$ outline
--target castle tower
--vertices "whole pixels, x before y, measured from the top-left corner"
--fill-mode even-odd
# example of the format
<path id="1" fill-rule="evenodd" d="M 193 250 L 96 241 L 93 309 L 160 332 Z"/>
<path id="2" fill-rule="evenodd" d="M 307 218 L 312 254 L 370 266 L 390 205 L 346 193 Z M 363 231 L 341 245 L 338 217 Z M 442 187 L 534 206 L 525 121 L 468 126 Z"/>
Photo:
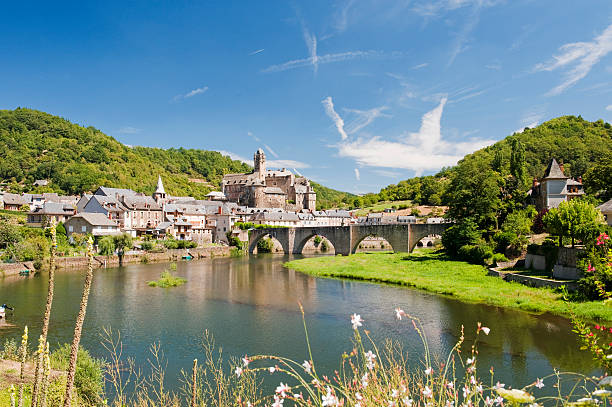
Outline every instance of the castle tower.
<path id="1" fill-rule="evenodd" d="M 159 175 L 158 178 L 156 190 L 153 194 L 153 198 L 154 198 L 156 202 L 161 204 L 166 199 L 166 195 L 164 187 L 162 182 L 161 175 Z"/>
<path id="2" fill-rule="evenodd" d="M 262 149 L 260 147 L 254 155 L 254 172 L 258 174 L 259 179 L 264 182 L 265 182 L 266 169 L 265 160 L 265 155 Z"/>

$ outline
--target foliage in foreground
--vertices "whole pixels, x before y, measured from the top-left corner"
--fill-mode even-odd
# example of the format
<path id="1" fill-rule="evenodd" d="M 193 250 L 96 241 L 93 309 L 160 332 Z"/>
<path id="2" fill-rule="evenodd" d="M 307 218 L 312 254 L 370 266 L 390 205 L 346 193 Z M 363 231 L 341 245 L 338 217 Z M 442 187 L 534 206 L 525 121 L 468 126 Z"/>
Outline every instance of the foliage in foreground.
<path id="1" fill-rule="evenodd" d="M 410 368 L 405 353 L 397 344 L 387 341 L 380 347 L 371 338 L 368 331 L 360 329 L 365 321 L 355 313 L 349 318 L 355 332 L 351 350 L 342 355 L 340 368 L 330 377 L 319 371 L 312 356 L 306 323 L 304 319 L 308 358 L 302 362 L 275 355 L 246 355 L 239 360 L 224 361 L 221 349 L 217 350 L 211 336 L 206 332 L 202 339 L 203 362 L 200 366 L 195 358 L 192 369 L 182 372 L 183 387 L 177 394 L 164 388 L 166 358 L 157 343 L 151 346 L 151 355 L 148 360 L 152 370 L 148 376 L 143 376 L 136 368 L 133 360 L 128 361 L 127 367 L 122 363 L 120 335 L 106 330 L 103 344 L 111 354 L 108 375 L 116 399 L 107 401 L 108 405 L 115 407 L 127 405 L 137 407 L 170 406 L 267 406 L 280 407 L 284 405 L 307 406 L 383 406 L 406 407 L 429 406 L 513 406 L 543 403 L 550 405 L 594 405 L 612 395 L 610 377 L 587 377 L 579 374 L 554 371 L 548 376 L 535 379 L 523 388 L 512 388 L 496 380 L 493 369 L 479 373 L 478 339 L 482 335 L 488 335 L 491 329 L 478 323 L 474 343 L 466 344 L 462 328 L 460 339 L 447 355 L 432 355 L 419 320 L 396 307 L 395 314 L 398 321 L 405 321 L 410 329 L 416 331 L 424 344 L 419 368 Z M 555 389 L 552 393 L 543 391 L 543 386 Z M 134 391 L 127 391 L 133 385 Z"/>
<path id="2" fill-rule="evenodd" d="M 568 304 L 564 299 L 563 294 L 550 289 L 529 287 L 515 282 L 507 282 L 497 277 L 489 276 L 485 267 L 451 259 L 439 252 L 426 252 L 422 253 L 359 253 L 345 257 L 321 257 L 300 259 L 285 263 L 286 267 L 320 277 L 345 278 L 366 281 L 387 283 L 418 288 L 439 294 L 448 295 L 463 301 L 481 303 L 539 313 L 547 312 L 568 316 L 573 312 L 579 317 L 591 320 L 612 321 L 612 308 L 599 301 L 572 302 Z"/>

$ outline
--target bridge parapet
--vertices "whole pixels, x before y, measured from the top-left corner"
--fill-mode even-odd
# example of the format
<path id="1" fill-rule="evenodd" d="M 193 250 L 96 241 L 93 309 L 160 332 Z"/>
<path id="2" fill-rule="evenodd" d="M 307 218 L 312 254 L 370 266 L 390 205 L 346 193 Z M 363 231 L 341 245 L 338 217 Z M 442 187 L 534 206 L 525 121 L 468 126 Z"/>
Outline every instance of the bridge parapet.
<path id="1" fill-rule="evenodd" d="M 317 235 L 324 237 L 332 243 L 336 254 L 349 255 L 357 250 L 360 242 L 367 237 L 372 236 L 382 237 L 390 244 L 395 252 L 412 252 L 419 240 L 430 235 L 441 235 L 445 229 L 452 225 L 447 223 L 441 224 L 404 224 L 368 225 L 331 226 L 252 229 L 249 233 L 249 253 L 253 253 L 259 240 L 269 235 L 279 240 L 285 254 L 300 254 L 310 238 Z"/>

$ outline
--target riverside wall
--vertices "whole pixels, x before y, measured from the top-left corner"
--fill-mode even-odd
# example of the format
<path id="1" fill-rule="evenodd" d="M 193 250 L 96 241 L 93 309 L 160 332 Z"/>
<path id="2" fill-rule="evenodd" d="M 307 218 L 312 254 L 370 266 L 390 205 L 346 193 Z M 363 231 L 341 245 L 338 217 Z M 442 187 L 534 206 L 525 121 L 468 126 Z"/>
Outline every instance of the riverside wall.
<path id="1" fill-rule="evenodd" d="M 144 252 L 124 255 L 123 264 L 138 263 L 148 263 L 176 261 L 180 260 L 185 256 L 190 256 L 195 259 L 230 256 L 230 249 L 228 246 L 212 246 L 187 249 L 175 249 L 162 252 Z M 65 269 L 86 268 L 88 263 L 87 257 L 83 256 L 77 257 L 56 257 L 56 265 L 58 270 Z M 33 262 L 22 262 L 18 263 L 0 263 L 0 276 L 18 275 L 22 271 L 27 270 L 34 272 Z M 94 256 L 94 267 L 98 268 L 105 267 L 116 267 L 119 263 L 119 259 L 117 255 L 111 256 Z M 48 259 L 45 259 L 45 267 L 48 267 Z"/>

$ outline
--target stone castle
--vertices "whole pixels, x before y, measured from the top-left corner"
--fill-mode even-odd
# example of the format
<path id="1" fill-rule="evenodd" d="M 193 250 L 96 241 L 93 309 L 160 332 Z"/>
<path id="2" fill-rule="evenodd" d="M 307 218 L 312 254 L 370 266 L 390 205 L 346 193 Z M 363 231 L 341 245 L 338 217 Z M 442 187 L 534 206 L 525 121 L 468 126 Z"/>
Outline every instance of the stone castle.
<path id="1" fill-rule="evenodd" d="M 266 170 L 266 158 L 262 149 L 258 149 L 254 156 L 254 171 L 246 174 L 228 174 L 223 177 L 222 184 L 222 192 L 228 200 L 248 207 L 265 208 L 280 208 L 288 210 L 297 211 L 304 209 L 316 210 L 316 194 L 310 184 L 309 180 L 300 176 L 296 176 L 286 169 L 278 170 Z"/>

